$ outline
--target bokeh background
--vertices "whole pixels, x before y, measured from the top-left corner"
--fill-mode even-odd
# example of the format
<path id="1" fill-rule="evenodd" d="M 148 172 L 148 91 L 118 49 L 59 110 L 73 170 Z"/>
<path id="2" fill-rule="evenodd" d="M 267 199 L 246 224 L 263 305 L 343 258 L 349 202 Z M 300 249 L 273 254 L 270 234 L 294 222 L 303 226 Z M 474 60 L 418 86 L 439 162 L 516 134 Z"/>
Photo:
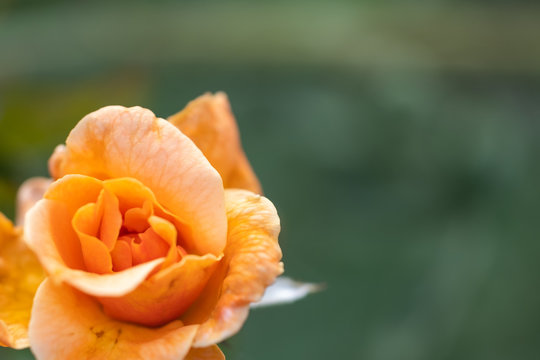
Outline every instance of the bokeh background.
<path id="1" fill-rule="evenodd" d="M 540 20 L 540 6 L 526 1 L 235 1 L 2 1 L 0 7 L 0 209 L 12 217 L 15 189 L 28 177 L 47 174 L 46 162 L 55 145 L 64 141 L 70 129 L 86 114 L 108 104 L 142 105 L 163 118 L 178 111 L 190 100 L 207 91 L 226 91 L 241 128 L 244 146 L 268 196 L 277 206 L 283 225 L 281 239 L 287 275 L 303 281 L 324 282 L 328 289 L 292 305 L 254 310 L 241 332 L 221 346 L 229 359 L 366 359 L 370 360 L 487 359 L 535 359 L 540 357 L 540 240 Z M 0 359 L 32 359 L 31 352 L 1 349 Z"/>

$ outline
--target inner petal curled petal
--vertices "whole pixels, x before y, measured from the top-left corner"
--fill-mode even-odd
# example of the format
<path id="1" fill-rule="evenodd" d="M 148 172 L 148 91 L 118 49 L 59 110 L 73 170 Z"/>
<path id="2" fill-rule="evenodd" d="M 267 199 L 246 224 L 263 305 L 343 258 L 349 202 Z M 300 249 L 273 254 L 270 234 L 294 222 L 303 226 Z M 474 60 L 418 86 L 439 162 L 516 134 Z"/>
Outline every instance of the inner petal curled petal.
<path id="1" fill-rule="evenodd" d="M 129 243 L 125 241 L 116 241 L 115 248 L 111 251 L 111 255 L 113 266 L 113 271 L 121 271 L 129 268 L 133 266 L 131 247 Z"/>
<path id="2" fill-rule="evenodd" d="M 112 250 L 114 247 L 122 225 L 122 215 L 119 210 L 119 200 L 109 189 L 103 189 L 99 196 L 97 204 L 98 208 L 98 213 L 101 217 L 100 228 L 100 240 L 107 246 L 108 250 Z"/>
<path id="3" fill-rule="evenodd" d="M 145 231 L 149 226 L 148 222 L 148 218 L 153 214 L 152 203 L 150 200 L 146 200 L 141 208 L 137 207 L 129 209 L 125 212 L 124 217 L 124 221 L 123 225 L 125 229 L 131 232 L 141 233 Z"/>
<path id="4" fill-rule="evenodd" d="M 87 271 L 99 274 L 103 274 L 112 272 L 112 261 L 107 246 L 96 237 L 97 230 L 99 222 L 98 213 L 98 206 L 94 203 L 89 203 L 79 208 L 75 214 L 72 221 L 72 225 L 79 238 L 81 246 L 84 261 Z"/>
<path id="5" fill-rule="evenodd" d="M 165 262 L 163 263 L 162 267 L 166 267 L 173 263 L 178 261 L 178 259 L 182 257 L 178 249 L 177 240 L 177 233 L 176 229 L 172 223 L 162 218 L 155 216 L 151 216 L 148 221 L 153 230 L 160 236 L 160 238 L 168 244 L 169 248 L 167 253 Z"/>
<path id="6" fill-rule="evenodd" d="M 133 263 L 135 265 L 153 260 L 167 255 L 169 247 L 167 243 L 151 228 L 149 228 L 144 233 L 137 235 L 138 239 L 134 237 L 131 243 L 131 247 L 133 258 Z M 140 238 L 140 244 L 138 240 Z"/>

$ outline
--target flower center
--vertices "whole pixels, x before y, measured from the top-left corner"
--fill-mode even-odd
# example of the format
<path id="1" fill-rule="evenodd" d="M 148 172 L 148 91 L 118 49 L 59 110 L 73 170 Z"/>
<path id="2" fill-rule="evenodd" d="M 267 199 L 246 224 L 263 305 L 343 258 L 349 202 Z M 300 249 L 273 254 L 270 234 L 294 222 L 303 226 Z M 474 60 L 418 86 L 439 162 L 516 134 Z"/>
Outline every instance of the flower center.
<path id="1" fill-rule="evenodd" d="M 178 220 L 159 206 L 149 190 L 135 192 L 134 197 L 126 198 L 124 191 L 115 192 L 115 186 L 103 188 L 95 202 L 86 204 L 79 208 L 73 216 L 72 225 L 79 238 L 86 270 L 94 273 L 103 274 L 121 271 L 140 264 L 159 258 L 165 258 L 162 268 L 178 261 L 188 253 L 181 244 L 181 240 L 175 224 Z M 121 180 L 113 185 L 121 184 Z"/>

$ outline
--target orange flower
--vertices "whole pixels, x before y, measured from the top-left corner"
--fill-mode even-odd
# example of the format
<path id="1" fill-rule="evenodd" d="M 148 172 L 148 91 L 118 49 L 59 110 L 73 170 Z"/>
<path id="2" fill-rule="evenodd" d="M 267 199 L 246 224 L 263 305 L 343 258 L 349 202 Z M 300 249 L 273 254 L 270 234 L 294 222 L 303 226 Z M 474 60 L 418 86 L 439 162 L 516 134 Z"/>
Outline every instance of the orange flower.
<path id="1" fill-rule="evenodd" d="M 216 344 L 239 330 L 246 318 L 250 303 L 258 300 L 266 289 L 282 271 L 281 252 L 278 244 L 279 218 L 271 202 L 258 194 L 260 186 L 242 150 L 235 122 L 224 94 L 207 95 L 197 99 L 168 121 L 155 117 L 151 111 L 140 108 L 106 107 L 84 117 L 66 139 L 66 145 L 57 147 L 49 163 L 51 174 L 56 181 L 46 191 L 43 198 L 27 213 L 24 227 L 25 241 L 37 256 L 48 276 L 36 292 L 29 328 L 29 337 L 32 350 L 39 359 L 66 359 L 77 358 L 100 359 L 222 359 L 223 355 Z"/>

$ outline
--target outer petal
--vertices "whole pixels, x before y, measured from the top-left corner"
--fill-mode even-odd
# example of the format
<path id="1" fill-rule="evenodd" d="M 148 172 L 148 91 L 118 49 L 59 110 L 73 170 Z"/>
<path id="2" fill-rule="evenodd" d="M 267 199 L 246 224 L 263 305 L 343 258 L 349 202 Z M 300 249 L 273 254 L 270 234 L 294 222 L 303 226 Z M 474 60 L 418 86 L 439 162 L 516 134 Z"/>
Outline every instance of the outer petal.
<path id="1" fill-rule="evenodd" d="M 48 178 L 39 177 L 35 177 L 27 180 L 19 187 L 17 194 L 17 208 L 16 223 L 18 226 L 22 226 L 24 222 L 25 215 L 30 208 L 38 201 L 42 198 L 47 189 L 52 183 L 52 179 Z"/>
<path id="2" fill-rule="evenodd" d="M 187 254 L 180 262 L 160 271 L 144 282 L 134 291 L 122 297 L 100 298 L 99 300 L 104 306 L 104 311 L 111 316 L 120 320 L 130 321 L 149 326 L 161 325 L 178 317 L 187 309 L 200 294 L 220 259 L 211 254 L 201 257 Z"/>
<path id="3" fill-rule="evenodd" d="M 169 117 L 169 121 L 195 142 L 195 143 L 222 177 L 225 188 L 237 188 L 249 190 L 261 194 L 262 190 L 260 184 L 251 167 L 242 148 L 238 128 L 227 97 L 224 93 L 220 92 L 214 95 L 207 93 L 190 102 L 183 111 Z"/>
<path id="4" fill-rule="evenodd" d="M 158 118 L 149 110 L 138 107 L 126 108 L 119 106 L 108 106 L 88 115 L 81 120 L 68 136 L 65 147 L 58 147 L 50 160 L 49 166 L 53 177 L 58 178 L 68 174 L 81 174 L 103 179 L 126 177 L 132 177 L 138 179 L 152 190 L 160 203 L 177 216 L 189 227 L 184 236 L 196 236 L 197 254 L 212 253 L 219 256 L 226 243 L 226 219 L 224 215 L 223 188 L 221 177 L 191 140 L 168 122 Z"/>
<path id="5" fill-rule="evenodd" d="M 267 287 L 283 272 L 283 266 L 280 260 L 282 255 L 277 240 L 280 228 L 278 215 L 272 203 L 266 198 L 244 190 L 226 190 L 226 203 L 228 223 L 228 242 L 225 253 L 225 258 L 198 300 L 182 318 L 184 322 L 189 324 L 196 323 L 201 324 L 195 339 L 194 347 L 205 347 L 217 343 L 234 334 L 239 330 L 246 318 L 249 310 L 249 304 L 259 300 Z"/>
<path id="6" fill-rule="evenodd" d="M 190 349 L 198 325 L 185 326 L 179 321 L 174 321 L 161 328 L 147 328 L 112 320 L 102 312 L 97 302 L 85 295 L 65 285 L 56 286 L 47 278 L 37 291 L 30 326 L 30 340 L 32 344 L 32 350 L 38 359 L 44 360 L 55 359 L 108 359 L 112 360 L 137 359 L 168 359 L 175 360 L 184 358 Z"/>
<path id="7" fill-rule="evenodd" d="M 16 229 L 4 215 L 0 212 L 0 345 L 21 349 L 29 346 L 27 331 L 34 294 L 39 284 L 45 277 L 42 269 L 34 255 L 22 241 L 20 229 Z"/>
<path id="8" fill-rule="evenodd" d="M 213 345 L 205 348 L 192 348 L 184 360 L 225 360 L 225 357 L 217 345 Z"/>

